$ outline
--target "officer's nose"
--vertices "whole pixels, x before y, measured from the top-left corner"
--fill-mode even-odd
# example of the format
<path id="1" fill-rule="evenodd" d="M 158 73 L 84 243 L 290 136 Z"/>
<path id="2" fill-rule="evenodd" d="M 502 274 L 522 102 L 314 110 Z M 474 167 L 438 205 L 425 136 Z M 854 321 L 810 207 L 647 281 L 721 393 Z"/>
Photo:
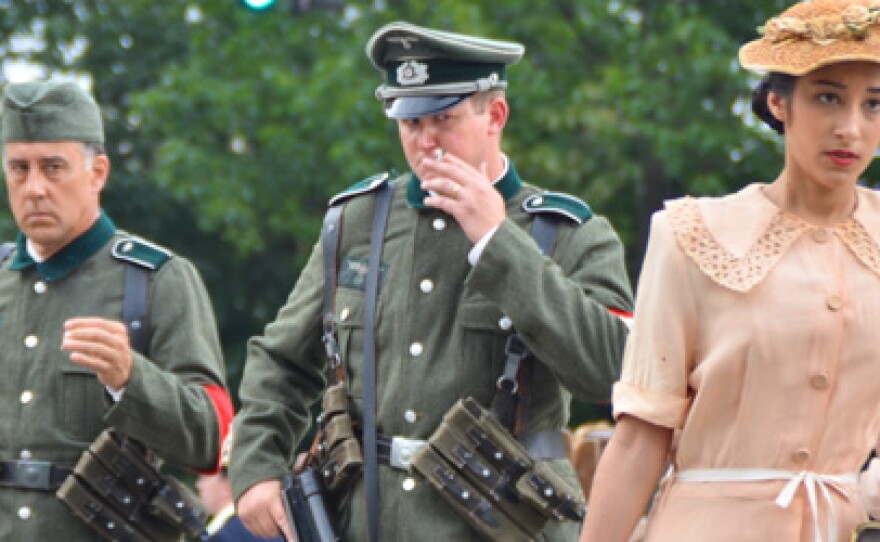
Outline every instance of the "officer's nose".
<path id="1" fill-rule="evenodd" d="M 44 197 L 46 194 L 47 183 L 45 178 L 37 171 L 29 171 L 23 183 L 23 192 L 25 196 L 32 198 Z"/>
<path id="2" fill-rule="evenodd" d="M 417 138 L 417 142 L 420 150 L 432 152 L 438 146 L 436 134 L 436 129 L 430 124 L 432 123 L 425 122 L 420 127 Z"/>

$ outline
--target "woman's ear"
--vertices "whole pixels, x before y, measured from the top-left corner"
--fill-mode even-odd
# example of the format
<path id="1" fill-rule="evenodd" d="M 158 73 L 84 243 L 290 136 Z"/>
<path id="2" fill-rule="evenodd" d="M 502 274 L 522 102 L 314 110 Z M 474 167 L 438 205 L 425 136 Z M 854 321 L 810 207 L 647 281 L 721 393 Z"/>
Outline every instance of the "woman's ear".
<path id="1" fill-rule="evenodd" d="M 787 119 L 787 100 L 780 94 L 772 91 L 768 93 L 767 102 L 768 109 L 773 116 L 782 123 L 785 124 Z"/>

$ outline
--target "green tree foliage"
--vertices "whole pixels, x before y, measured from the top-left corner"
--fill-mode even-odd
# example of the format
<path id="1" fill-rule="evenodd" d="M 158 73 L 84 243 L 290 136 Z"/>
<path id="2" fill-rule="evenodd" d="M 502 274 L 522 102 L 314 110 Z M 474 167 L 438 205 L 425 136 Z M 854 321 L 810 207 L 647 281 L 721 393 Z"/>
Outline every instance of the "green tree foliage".
<path id="1" fill-rule="evenodd" d="M 526 58 L 510 70 L 512 115 L 505 136 L 505 147 L 526 179 L 583 197 L 599 212 L 610 217 L 626 243 L 632 278 L 636 278 L 651 215 L 667 198 L 683 194 L 717 194 L 734 190 L 750 181 L 773 179 L 781 164 L 779 140 L 754 122 L 749 110 L 750 86 L 756 82 L 737 67 L 738 45 L 755 36 L 755 28 L 787 3 L 779 0 L 656 1 L 648 0 L 380 0 L 348 3 L 343 10 L 295 13 L 296 0 L 280 1 L 266 11 L 252 12 L 235 0 L 0 0 L 4 60 L 28 59 L 56 72 L 90 74 L 95 94 L 104 107 L 114 173 L 104 203 L 120 226 L 152 237 L 193 258 L 205 276 L 215 302 L 233 383 L 239 379 L 246 338 L 261 329 L 285 299 L 314 243 L 328 196 L 378 171 L 406 169 L 393 124 L 384 118 L 372 92 L 381 80 L 362 52 L 365 42 L 378 25 L 398 19 L 449 29 L 517 40 L 527 44 Z M 22 51 L 21 36 L 37 37 L 38 46 Z"/>

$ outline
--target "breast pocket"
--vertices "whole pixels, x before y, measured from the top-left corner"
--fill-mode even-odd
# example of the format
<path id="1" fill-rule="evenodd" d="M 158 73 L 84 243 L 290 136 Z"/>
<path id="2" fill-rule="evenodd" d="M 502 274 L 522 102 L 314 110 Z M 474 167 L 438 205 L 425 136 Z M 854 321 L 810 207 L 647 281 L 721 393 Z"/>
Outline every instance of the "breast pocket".
<path id="1" fill-rule="evenodd" d="M 462 329 L 463 340 L 461 341 L 457 372 L 459 376 L 459 386 L 465 396 L 472 396 L 483 404 L 488 404 L 494 392 L 496 383 L 503 371 L 505 360 L 505 344 L 508 336 L 512 333 L 504 314 L 487 300 L 483 302 L 466 302 L 460 306 L 457 319 Z"/>
<path id="2" fill-rule="evenodd" d="M 105 388 L 100 382 L 93 371 L 79 366 L 64 367 L 61 372 L 59 396 L 62 400 L 58 403 L 59 413 L 58 419 L 62 422 L 61 430 L 72 438 L 84 441 L 92 441 L 104 427 L 103 418 L 106 409 L 104 396 Z"/>
<path id="3" fill-rule="evenodd" d="M 340 352 L 349 382 L 350 393 L 355 397 L 363 397 L 363 359 L 365 331 L 365 297 L 363 292 L 346 288 L 337 289 L 335 308 Z M 382 304 L 381 298 L 377 303 L 375 321 L 378 334 Z M 380 345 L 377 336 L 377 349 Z"/>

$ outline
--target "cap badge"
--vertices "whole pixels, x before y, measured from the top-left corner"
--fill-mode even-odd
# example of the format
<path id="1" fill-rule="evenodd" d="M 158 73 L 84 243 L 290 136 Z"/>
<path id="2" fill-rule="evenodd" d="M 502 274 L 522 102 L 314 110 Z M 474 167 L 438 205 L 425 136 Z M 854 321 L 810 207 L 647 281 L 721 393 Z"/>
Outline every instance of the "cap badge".
<path id="1" fill-rule="evenodd" d="M 420 85 L 426 82 L 429 78 L 427 65 L 419 62 L 410 60 L 403 63 L 397 68 L 397 78 L 400 85 L 405 86 Z"/>

